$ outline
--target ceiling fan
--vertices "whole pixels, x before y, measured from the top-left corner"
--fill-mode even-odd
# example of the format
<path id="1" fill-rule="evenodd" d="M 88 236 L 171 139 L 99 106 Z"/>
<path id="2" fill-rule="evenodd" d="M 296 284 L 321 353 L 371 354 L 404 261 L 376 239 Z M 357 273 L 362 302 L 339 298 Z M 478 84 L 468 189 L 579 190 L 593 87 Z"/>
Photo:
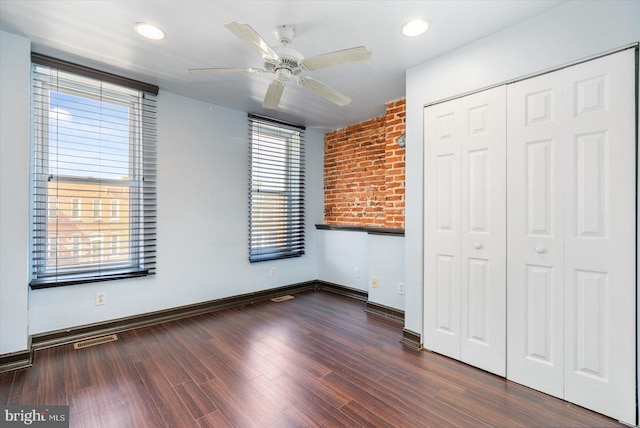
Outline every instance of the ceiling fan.
<path id="1" fill-rule="evenodd" d="M 371 60 L 371 53 L 366 48 L 361 46 L 319 55 L 306 59 L 299 51 L 288 47 L 295 35 L 295 27 L 288 25 L 280 25 L 275 29 L 276 36 L 281 45 L 273 49 L 250 25 L 232 22 L 224 26 L 261 55 L 263 60 L 263 68 L 201 68 L 187 69 L 186 73 L 199 74 L 211 74 L 245 72 L 250 73 L 272 73 L 277 77 L 268 87 L 263 103 L 263 107 L 269 109 L 277 109 L 286 83 L 291 80 L 295 80 L 303 87 L 340 106 L 348 105 L 351 101 L 349 97 L 321 82 L 312 78 L 300 75 L 301 73 L 341 65 L 367 61 Z"/>

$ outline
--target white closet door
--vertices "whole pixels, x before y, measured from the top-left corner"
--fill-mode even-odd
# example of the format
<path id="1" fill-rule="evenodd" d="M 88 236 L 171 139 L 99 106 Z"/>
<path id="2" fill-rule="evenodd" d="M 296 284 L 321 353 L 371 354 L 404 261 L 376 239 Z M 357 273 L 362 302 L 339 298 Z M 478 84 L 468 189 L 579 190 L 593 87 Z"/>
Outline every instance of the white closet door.
<path id="1" fill-rule="evenodd" d="M 506 90 L 504 86 L 429 107 L 425 111 L 425 347 L 431 350 L 503 376 L 506 372 L 505 351 L 506 310 L 505 255 L 505 203 Z"/>
<path id="2" fill-rule="evenodd" d="M 570 112 L 565 122 L 564 185 L 564 268 L 565 356 L 564 363 L 565 399 L 631 424 L 635 424 L 635 340 L 636 336 L 635 323 L 635 171 L 635 52 L 629 50 L 565 69 L 563 75 Z"/>
<path id="3" fill-rule="evenodd" d="M 635 257 L 635 66 L 634 52 L 630 50 L 511 85 L 507 89 L 508 106 L 507 277 L 508 289 L 507 378 L 631 424 L 635 424 L 635 339 L 636 284 Z"/>
<path id="4" fill-rule="evenodd" d="M 461 361 L 502 376 L 506 375 L 506 158 L 506 86 L 496 88 L 461 98 L 462 125 L 461 144 L 461 288 L 460 292 L 461 308 Z"/>
<path id="5" fill-rule="evenodd" d="M 424 263 L 425 321 L 424 342 L 426 348 L 460 360 L 460 182 L 460 139 L 461 133 L 460 100 L 457 99 L 426 108 L 424 113 L 425 133 L 425 236 Z"/>
<path id="6" fill-rule="evenodd" d="M 562 202 L 564 197 L 562 187 L 562 125 L 563 109 L 560 73 L 553 73 L 509 85 L 507 91 L 508 104 L 507 151 L 507 263 L 507 325 L 507 378 L 557 397 L 563 397 L 563 253 Z"/>

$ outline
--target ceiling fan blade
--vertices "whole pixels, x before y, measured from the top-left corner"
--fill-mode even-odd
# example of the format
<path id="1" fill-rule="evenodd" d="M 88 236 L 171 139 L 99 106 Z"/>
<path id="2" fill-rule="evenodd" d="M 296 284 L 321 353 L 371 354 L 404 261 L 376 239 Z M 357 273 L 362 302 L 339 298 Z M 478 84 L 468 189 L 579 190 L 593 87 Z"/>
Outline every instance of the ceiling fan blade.
<path id="1" fill-rule="evenodd" d="M 275 80 L 269 86 L 264 99 L 263 103 L 263 107 L 267 109 L 277 109 L 285 86 L 281 81 Z"/>
<path id="2" fill-rule="evenodd" d="M 253 28 L 246 24 L 242 24 L 235 22 L 229 23 L 224 25 L 244 42 L 258 52 L 263 58 L 268 59 L 278 60 L 279 56 L 273 49 Z"/>
<path id="3" fill-rule="evenodd" d="M 347 105 L 351 102 L 351 98 L 350 98 L 336 90 L 323 83 L 308 77 L 299 79 L 299 83 L 305 88 L 310 90 L 315 93 L 336 104 L 339 106 L 343 106 Z"/>
<path id="4" fill-rule="evenodd" d="M 316 70 L 340 65 L 352 63 L 370 61 L 372 56 L 372 53 L 362 46 L 352 48 L 319 55 L 304 60 L 305 67 L 309 70 Z"/>
<path id="5" fill-rule="evenodd" d="M 266 72 L 266 70 L 250 68 L 196 68 L 192 69 L 187 69 L 186 72 L 190 74 L 212 74 L 235 73 L 239 73 L 243 72 L 250 73 L 257 73 L 255 74 Z"/>

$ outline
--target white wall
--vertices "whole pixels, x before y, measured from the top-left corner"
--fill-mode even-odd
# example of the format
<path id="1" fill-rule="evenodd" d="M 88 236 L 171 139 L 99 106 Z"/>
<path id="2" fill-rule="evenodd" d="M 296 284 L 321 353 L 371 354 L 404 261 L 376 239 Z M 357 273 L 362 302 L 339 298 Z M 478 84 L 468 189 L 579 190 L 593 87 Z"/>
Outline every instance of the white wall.
<path id="1" fill-rule="evenodd" d="M 318 279 L 324 281 L 368 292 L 368 236 L 367 232 L 331 230 L 317 230 L 318 244 Z M 355 276 L 355 269 L 359 269 L 359 276 Z"/>
<path id="2" fill-rule="evenodd" d="M 28 223 L 29 111 L 29 40 L 1 32 L 1 103 L 0 126 L 2 133 L 0 229 L 1 234 L 0 305 L 0 354 L 27 349 L 27 335 L 87 324 L 317 279 L 317 249 L 315 224 L 323 221 L 323 177 L 322 162 L 313 161 L 323 158 L 323 134 L 307 130 L 306 204 L 306 254 L 300 258 L 250 264 L 248 260 L 248 190 L 248 165 L 247 114 L 215 106 L 160 90 L 158 98 L 158 275 L 146 278 L 77 285 L 29 291 Z M 106 293 L 106 306 L 95 306 L 95 295 L 99 290 Z M 275 266 L 278 274 L 272 278 L 269 271 Z"/>
<path id="3" fill-rule="evenodd" d="M 404 282 L 404 237 L 400 236 L 378 234 L 361 231 L 327 230 L 317 230 L 318 240 L 318 279 L 324 281 L 360 290 L 368 293 L 368 301 L 404 311 L 404 295 L 398 294 L 398 282 Z M 378 288 L 372 288 L 371 277 L 376 277 L 378 281 Z M 354 272 L 358 269 L 358 277 Z"/>
<path id="4" fill-rule="evenodd" d="M 30 43 L 28 39 L 4 32 L 0 32 L 0 354 L 26 350 L 28 345 L 28 279 L 29 265 L 28 261 L 29 163 L 29 139 Z"/>
<path id="5" fill-rule="evenodd" d="M 406 170 L 406 191 L 405 264 L 406 286 L 405 328 L 419 333 L 423 332 L 423 227 L 423 107 L 427 104 L 553 68 L 633 43 L 640 40 L 640 1 L 571 1 L 534 18 L 408 70 L 407 75 L 407 100 L 406 133 L 407 137 Z"/>
<path id="6" fill-rule="evenodd" d="M 400 236 L 386 235 L 368 234 L 369 272 L 369 278 L 376 277 L 378 281 L 378 288 L 371 288 L 371 281 L 369 281 L 368 298 L 370 302 L 376 303 L 399 310 L 404 311 L 405 307 L 404 296 L 398 293 L 398 283 L 404 283 L 404 237 Z"/>

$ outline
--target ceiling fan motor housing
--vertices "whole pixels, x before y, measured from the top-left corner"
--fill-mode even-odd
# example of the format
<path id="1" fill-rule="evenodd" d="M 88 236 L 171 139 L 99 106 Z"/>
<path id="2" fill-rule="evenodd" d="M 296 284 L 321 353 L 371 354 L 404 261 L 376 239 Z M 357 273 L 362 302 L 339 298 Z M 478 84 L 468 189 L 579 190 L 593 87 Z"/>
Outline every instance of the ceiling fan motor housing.
<path id="1" fill-rule="evenodd" d="M 304 60 L 304 56 L 297 50 L 283 46 L 273 48 L 279 56 L 279 60 L 265 59 L 264 68 L 269 71 L 276 73 L 279 77 L 278 70 L 287 70 L 286 76 L 297 75 L 304 70 L 302 64 Z"/>
<path id="2" fill-rule="evenodd" d="M 285 46 L 291 42 L 295 36 L 295 27 L 292 25 L 278 25 L 275 30 L 275 34 L 276 38 L 281 45 Z"/>

